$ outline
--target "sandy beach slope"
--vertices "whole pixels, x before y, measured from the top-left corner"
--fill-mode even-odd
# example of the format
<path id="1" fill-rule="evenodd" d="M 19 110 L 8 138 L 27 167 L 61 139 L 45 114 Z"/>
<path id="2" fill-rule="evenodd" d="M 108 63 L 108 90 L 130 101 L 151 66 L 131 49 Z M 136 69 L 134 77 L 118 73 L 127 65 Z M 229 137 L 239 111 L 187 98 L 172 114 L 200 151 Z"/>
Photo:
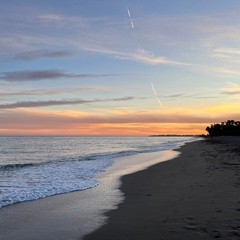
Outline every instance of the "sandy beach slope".
<path id="1" fill-rule="evenodd" d="M 100 174 L 101 186 L 85 191 L 59 195 L 35 201 L 14 205 L 0 209 L 0 240 L 7 240 L 92 240 L 151 240 L 156 239 L 160 240 L 217 239 L 240 239 L 240 138 L 216 138 L 207 140 L 188 143 L 179 150 L 181 154 L 177 157 L 169 161 L 153 165 L 162 153 L 141 154 L 137 156 L 131 156 L 131 162 L 135 158 L 141 158 L 143 163 L 146 159 L 152 166 L 145 170 L 138 171 L 134 164 L 123 171 L 117 167 L 117 163 L 104 174 Z M 140 164 L 139 169 L 148 167 Z M 122 160 L 129 161 L 125 156 Z M 120 160 L 122 166 L 126 164 Z M 173 157 L 170 152 L 169 157 Z"/>
<path id="2" fill-rule="evenodd" d="M 198 141 L 187 144 L 181 148 L 181 155 L 176 159 L 153 166 L 146 170 L 129 175 L 123 176 L 121 190 L 125 196 L 124 202 L 119 205 L 117 209 L 106 213 L 109 220 L 106 225 L 83 239 L 85 240 L 154 240 L 161 240 L 218 239 L 240 239 L 240 138 L 229 138 L 216 138 L 205 141 Z"/>

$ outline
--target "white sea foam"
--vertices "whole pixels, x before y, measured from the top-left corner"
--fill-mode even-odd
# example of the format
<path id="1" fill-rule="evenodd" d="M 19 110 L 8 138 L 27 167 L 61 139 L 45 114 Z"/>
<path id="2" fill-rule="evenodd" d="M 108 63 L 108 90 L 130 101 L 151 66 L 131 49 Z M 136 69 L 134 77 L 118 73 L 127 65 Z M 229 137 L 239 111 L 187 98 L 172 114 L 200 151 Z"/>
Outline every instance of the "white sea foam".
<path id="1" fill-rule="evenodd" d="M 175 149 L 185 142 L 191 141 L 195 138 L 152 138 L 148 137 L 128 138 L 112 138 L 108 137 L 96 138 L 58 137 L 54 138 L 40 137 L 21 137 L 0 137 L 0 208 L 15 203 L 38 199 L 58 194 L 87 189 L 98 185 L 100 183 L 93 178 L 99 173 L 103 171 L 114 163 L 113 158 L 141 153 Z"/>

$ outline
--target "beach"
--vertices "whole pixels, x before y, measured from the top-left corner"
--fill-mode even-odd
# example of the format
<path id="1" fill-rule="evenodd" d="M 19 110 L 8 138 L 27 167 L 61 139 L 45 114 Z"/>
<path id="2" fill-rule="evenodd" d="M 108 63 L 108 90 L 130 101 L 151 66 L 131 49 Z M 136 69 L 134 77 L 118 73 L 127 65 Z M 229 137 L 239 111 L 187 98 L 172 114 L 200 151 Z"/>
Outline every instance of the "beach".
<path id="1" fill-rule="evenodd" d="M 151 167 L 147 170 L 142 171 L 122 177 L 121 191 L 125 194 L 125 201 L 119 205 L 117 209 L 106 213 L 109 220 L 105 226 L 83 239 L 85 240 L 98 239 L 134 239 L 144 239 L 148 240 L 155 239 L 171 240 L 178 239 L 240 239 L 240 160 L 240 138 L 235 138 L 227 137 L 189 143 L 181 148 L 181 154 L 178 158 Z"/>
<path id="2" fill-rule="evenodd" d="M 130 157 L 144 159 L 148 158 L 150 166 L 142 165 L 137 169 L 135 165 L 127 170 L 116 170 L 116 164 L 104 173 L 98 176 L 104 182 L 97 187 L 84 191 L 78 191 L 14 205 L 0 209 L 0 231 L 2 240 L 41 239 L 51 240 L 55 239 L 62 240 L 92 240 L 105 240 L 116 239 L 127 240 L 144 239 L 148 240 L 155 239 L 171 240 L 180 239 L 240 239 L 240 143 L 239 138 L 215 138 L 187 143 L 176 151 L 181 153 L 167 152 L 161 158 L 166 160 L 170 158 L 173 160 L 157 163 L 160 152 L 141 154 Z M 126 161 L 129 157 L 123 157 Z"/>

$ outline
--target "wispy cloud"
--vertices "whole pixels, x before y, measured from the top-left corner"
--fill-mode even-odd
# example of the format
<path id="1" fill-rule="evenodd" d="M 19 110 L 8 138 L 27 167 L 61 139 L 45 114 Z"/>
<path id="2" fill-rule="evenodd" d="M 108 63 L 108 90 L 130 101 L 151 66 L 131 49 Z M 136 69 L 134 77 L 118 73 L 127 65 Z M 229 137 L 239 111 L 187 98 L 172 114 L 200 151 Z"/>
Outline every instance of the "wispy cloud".
<path id="1" fill-rule="evenodd" d="M 138 48 L 137 50 L 133 52 L 129 52 L 113 50 L 101 47 L 85 46 L 85 50 L 97 53 L 105 54 L 109 55 L 113 55 L 115 57 L 119 59 L 135 61 L 153 65 L 164 64 L 184 65 L 190 65 L 190 64 L 182 62 L 174 61 L 162 56 L 158 56 L 154 55 L 154 53 L 148 51 L 142 48 Z"/>
<path id="2" fill-rule="evenodd" d="M 63 40 L 62 43 L 60 40 L 45 34 L 37 35 L 38 34 L 34 35 L 35 36 L 25 33 L 26 34 L 14 32 L 9 33 L 9 32 L 0 37 L 0 49 L 2 53 L 7 52 L 10 50 L 25 52 L 25 51 L 29 52 L 34 51 L 36 50 L 36 46 L 41 46 L 56 47 L 57 44 L 61 48 L 63 44 Z"/>
<path id="3" fill-rule="evenodd" d="M 201 15 L 187 14 L 183 16 L 179 15 L 168 15 L 150 16 L 143 18 L 135 19 L 139 27 L 135 29 L 135 33 L 144 45 L 148 44 L 162 46 L 178 45 L 185 48 L 196 47 L 196 42 L 210 42 L 213 44 L 220 41 L 224 41 L 224 39 L 229 39 L 239 40 L 240 33 L 238 24 L 231 24 L 232 19 L 238 20 L 238 14 L 236 10 L 235 12 L 228 12 L 221 14 L 213 14 L 213 16 L 205 15 Z M 55 37 L 55 33 L 59 26 L 68 32 L 69 28 L 76 30 L 72 31 L 71 35 L 64 33 L 61 37 L 54 41 L 49 41 L 50 44 L 58 44 L 63 41 L 67 45 L 71 44 L 71 40 L 86 44 L 90 42 L 95 43 L 99 43 L 99 46 L 106 47 L 111 45 L 120 46 L 128 46 L 133 43 L 130 37 L 126 37 L 126 29 L 127 21 L 122 20 L 121 26 L 115 24 L 108 26 L 109 22 L 120 21 L 117 17 L 108 18 L 104 17 L 98 19 L 90 18 L 74 15 L 60 14 L 53 11 L 46 10 L 34 9 L 31 14 L 28 8 L 24 9 L 21 5 L 22 8 L 14 9 L 14 15 L 8 10 L 3 17 L 7 18 L 9 14 L 14 23 L 20 21 L 23 26 L 29 26 L 29 22 L 34 22 L 32 31 L 44 27 L 48 28 L 35 34 L 39 37 L 32 38 L 31 46 L 40 42 L 49 35 L 49 39 Z M 9 21 L 3 21 L 6 31 L 9 31 Z M 80 26 L 93 31 L 79 31 Z M 15 37 L 15 44 L 18 44 L 19 40 L 28 40 Z M 26 12 L 27 18 L 22 17 Z M 136 46 L 136 37 L 133 38 Z M 12 41 L 14 41 L 14 37 L 12 34 Z M 162 59 L 156 59 L 158 62 Z M 16 19 L 16 12 L 18 17 Z M 9 45 L 15 45 L 11 43 Z"/>
<path id="4" fill-rule="evenodd" d="M 82 92 L 95 92 L 104 91 L 108 91 L 111 89 L 109 88 L 63 88 L 57 88 L 59 89 L 54 89 L 48 90 L 50 89 L 34 90 L 35 89 L 22 91 L 10 92 L 0 92 L 0 97 L 4 97 L 21 96 L 34 96 L 55 95 L 59 95 L 67 93 Z"/>
<path id="5" fill-rule="evenodd" d="M 24 108 L 29 108 L 44 107 L 68 105 L 88 104 L 93 103 L 111 102 L 128 101 L 132 100 L 135 98 L 130 96 L 130 97 L 117 98 L 109 99 L 94 99 L 90 100 L 78 99 L 69 99 L 59 100 L 39 101 L 30 101 L 18 102 L 10 104 L 2 104 L 0 105 L 0 109 L 5 109 Z"/>
<path id="6" fill-rule="evenodd" d="M 147 51 L 144 49 L 138 49 L 138 51 L 136 53 L 130 54 L 130 60 L 133 60 L 141 62 L 155 65 L 162 64 L 166 64 L 183 65 L 191 65 L 185 63 L 172 60 L 168 59 L 168 58 L 160 56 L 155 56 L 154 53 Z"/>
<path id="7" fill-rule="evenodd" d="M 192 95 L 180 93 L 179 94 L 163 95 L 162 97 L 166 100 L 173 100 L 181 98 L 183 98 L 190 99 L 188 98 L 194 99 L 192 98 L 197 99 L 210 99 L 219 98 L 216 96 L 209 96 L 201 94 L 190 94 Z"/>
<path id="8" fill-rule="evenodd" d="M 236 89 L 228 89 L 222 92 L 224 94 L 231 95 L 235 95 L 240 94 L 240 88 Z"/>
<path id="9" fill-rule="evenodd" d="M 194 134 L 199 133 L 204 133 L 206 126 L 213 122 L 220 122 L 226 119 L 237 119 L 240 117 L 239 112 L 239 107 L 230 107 L 214 106 L 216 107 L 205 109 L 191 109 L 185 108 L 163 109 L 160 115 L 158 111 L 124 111 L 117 113 L 93 113 L 70 111 L 56 111 L 58 112 L 35 109 L 1 109 L 0 119 L 1 125 L 0 133 L 7 134 L 46 134 L 50 135 L 54 134 L 61 135 L 61 134 L 72 135 L 119 135 L 142 135 L 174 133 L 181 133 L 183 134 L 190 133 Z"/>
<path id="10" fill-rule="evenodd" d="M 214 52 L 221 53 L 225 54 L 238 55 L 240 56 L 240 49 L 232 48 L 218 48 L 220 49 L 215 49 Z"/>
<path id="11" fill-rule="evenodd" d="M 213 120 L 220 121 L 225 118 L 230 116 L 234 119 L 238 116 L 239 118 L 239 113 L 235 113 L 233 109 L 226 108 L 224 112 L 222 112 L 222 108 L 220 105 L 218 109 L 204 109 L 196 110 L 184 108 L 167 109 L 163 110 L 161 116 L 158 111 L 152 111 L 142 112 L 130 111 L 118 113 L 100 114 L 95 113 L 73 112 L 69 111 L 65 112 L 57 112 L 27 109 L 9 109 L 2 110 L 0 117 L 1 122 L 6 118 L 2 116 L 9 116 L 9 121 L 5 121 L 6 124 L 11 122 L 16 123 L 20 122 L 15 120 L 20 116 L 25 119 L 27 123 L 31 122 L 32 124 L 41 123 L 41 119 L 46 119 L 43 121 L 47 124 L 55 123 L 56 125 L 61 124 L 75 124 L 79 123 L 86 124 L 132 124 L 136 123 L 136 124 L 171 123 L 211 123 Z M 209 114 L 202 115 L 203 111 L 207 111 Z M 15 119 L 10 118 L 11 114 Z M 116 99 L 117 101 L 121 101 L 120 99 Z M 210 114 L 211 111 L 215 114 Z"/>
<path id="12" fill-rule="evenodd" d="M 226 88 L 222 89 L 221 89 L 223 94 L 232 95 L 240 95 L 240 86 L 239 84 L 231 83 L 231 87 Z"/>
<path id="13" fill-rule="evenodd" d="M 94 22 L 90 19 L 73 16 L 62 15 L 54 13 L 42 14 L 38 13 L 37 17 L 32 15 L 32 18 L 39 21 L 35 24 L 47 23 L 52 31 L 45 32 L 45 27 L 43 32 L 38 32 L 35 36 L 19 34 L 15 33 L 4 35 L 5 39 L 0 45 L 10 48 L 16 47 L 20 49 L 31 48 L 35 49 L 40 44 L 47 46 L 67 46 L 74 47 L 80 51 L 84 50 L 99 53 L 110 55 L 123 59 L 154 65 L 166 64 L 183 65 L 190 65 L 190 64 L 168 55 L 167 47 L 170 52 L 171 46 L 175 46 L 178 50 L 177 54 L 182 50 L 196 49 L 196 44 L 198 49 L 204 49 L 203 42 L 212 42 L 212 45 L 217 42 L 228 38 L 227 30 L 235 32 L 238 26 L 233 30 L 224 25 L 219 17 L 195 16 L 191 15 L 186 17 L 180 16 L 179 17 L 167 16 L 149 17 L 146 19 L 138 19 L 140 27 L 135 31 L 141 42 L 141 48 L 137 48 L 137 43 L 136 38 L 126 37 L 126 27 L 107 26 Z M 44 57 L 65 57 L 61 54 L 57 56 L 53 53 L 33 51 L 28 53 L 17 55 L 15 59 L 28 61 Z M 62 37 L 56 39 L 55 29 L 56 23 L 64 26 L 66 31 L 71 25 L 71 29 L 75 29 L 74 33 L 70 35 L 61 30 Z M 88 26 L 91 31 L 78 31 L 79 25 Z M 153 46 L 151 49 L 158 48 L 157 52 L 147 50 L 147 46 Z M 235 34 L 240 36 L 240 30 Z M 161 47 L 165 53 L 161 54 Z M 128 51 L 125 49 L 133 49 Z M 178 48 L 180 45 L 181 49 Z"/>
<path id="14" fill-rule="evenodd" d="M 39 15 L 38 18 L 39 19 L 41 20 L 39 21 L 48 22 L 53 22 L 66 21 L 67 18 L 61 15 L 57 14 L 47 14 L 43 15 Z"/>
<path id="15" fill-rule="evenodd" d="M 176 99 L 182 97 L 184 97 L 185 94 L 179 93 L 180 94 L 176 94 L 166 95 L 162 96 L 163 98 L 168 99 Z"/>
<path id="16" fill-rule="evenodd" d="M 194 98 L 199 99 L 215 99 L 219 97 L 215 96 L 197 96 Z"/>
<path id="17" fill-rule="evenodd" d="M 62 27 L 67 27 L 71 26 L 78 27 L 83 27 L 87 24 L 89 20 L 85 18 L 78 16 L 72 16 L 57 14 L 56 13 L 42 14 L 41 13 L 34 19 L 37 19 L 40 23 L 41 24 L 51 24 L 55 26 Z"/>
<path id="18" fill-rule="evenodd" d="M 223 75 L 234 77 L 240 77 L 240 70 L 239 70 L 235 68 L 221 67 L 217 68 L 213 68 L 212 70 Z"/>
<path id="19" fill-rule="evenodd" d="M 43 58 L 62 58 L 69 57 L 73 55 L 73 53 L 66 51 L 53 51 L 43 50 L 39 50 L 37 51 L 33 51 L 21 53 L 12 58 L 14 59 L 12 60 L 20 60 L 29 61 L 38 59 Z"/>
<path id="20" fill-rule="evenodd" d="M 102 77 L 115 76 L 112 74 L 77 74 L 65 73 L 64 71 L 56 69 L 52 69 L 48 70 L 39 70 L 33 71 L 27 70 L 23 71 L 5 72 L 0 73 L 0 80 L 2 80 L 6 82 L 22 82 L 33 81 L 61 79 L 64 78 L 98 78 Z"/>
<path id="21" fill-rule="evenodd" d="M 238 63 L 240 62 L 240 49 L 232 48 L 221 48 L 213 50 L 213 57 L 221 59 L 224 59 L 228 61 L 229 63 L 229 61 L 233 62 Z"/>

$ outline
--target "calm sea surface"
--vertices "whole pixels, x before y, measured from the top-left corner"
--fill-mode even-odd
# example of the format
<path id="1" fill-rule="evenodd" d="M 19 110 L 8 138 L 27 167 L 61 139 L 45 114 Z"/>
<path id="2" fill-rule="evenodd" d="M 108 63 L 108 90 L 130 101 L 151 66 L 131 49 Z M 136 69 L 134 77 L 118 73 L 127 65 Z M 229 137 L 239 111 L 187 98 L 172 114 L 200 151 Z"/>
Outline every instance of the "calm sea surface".
<path id="1" fill-rule="evenodd" d="M 114 158 L 142 153 L 159 151 L 176 149 L 184 143 L 196 140 L 196 138 L 190 137 L 0 137 L 0 208 L 12 204 L 32 200 L 63 193 L 80 190 L 84 190 L 98 185 L 100 183 L 93 178 L 99 173 L 103 171 L 114 163 Z"/>

